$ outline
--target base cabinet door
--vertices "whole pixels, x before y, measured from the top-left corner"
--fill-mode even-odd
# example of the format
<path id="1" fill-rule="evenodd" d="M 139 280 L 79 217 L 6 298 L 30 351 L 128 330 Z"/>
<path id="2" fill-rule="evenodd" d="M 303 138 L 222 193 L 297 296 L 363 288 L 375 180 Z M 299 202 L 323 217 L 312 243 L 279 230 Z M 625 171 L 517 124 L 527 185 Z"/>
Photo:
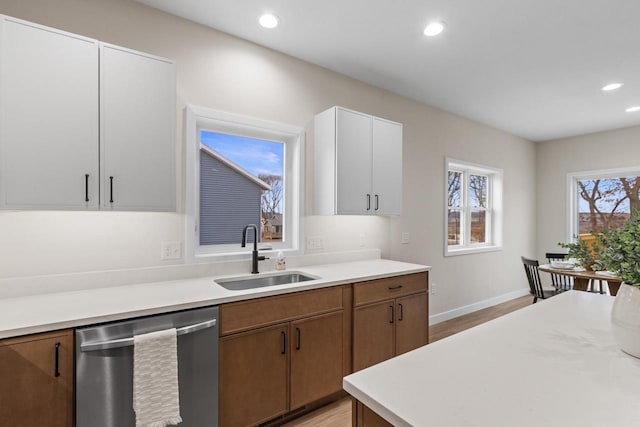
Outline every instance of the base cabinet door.
<path id="1" fill-rule="evenodd" d="M 291 396 L 290 409 L 293 410 L 339 391 L 342 389 L 343 366 L 343 311 L 291 322 Z"/>
<path id="2" fill-rule="evenodd" d="M 421 293 L 415 295 L 399 298 L 396 301 L 396 355 L 398 355 L 428 344 L 428 334 L 427 293 Z"/>
<path id="3" fill-rule="evenodd" d="M 55 332 L 10 339 L 0 341 L 0 424 L 10 426 L 33 427 L 73 427 L 73 356 L 74 352 L 72 331 Z"/>
<path id="4" fill-rule="evenodd" d="M 353 410 L 353 421 L 352 423 L 354 427 L 392 427 L 392 425 L 366 406 L 357 400 L 353 399 L 352 412 Z"/>
<path id="5" fill-rule="evenodd" d="M 353 333 L 353 368 L 354 372 L 368 367 L 393 357 L 395 349 L 394 338 L 395 321 L 394 318 L 395 304 L 394 300 L 389 300 L 365 306 L 355 308 L 353 319 L 354 324 Z"/>
<path id="6" fill-rule="evenodd" d="M 286 323 L 221 338 L 219 352 L 219 370 L 220 406 L 219 423 L 220 427 L 238 427 L 255 425 L 288 412 L 289 323 Z"/>

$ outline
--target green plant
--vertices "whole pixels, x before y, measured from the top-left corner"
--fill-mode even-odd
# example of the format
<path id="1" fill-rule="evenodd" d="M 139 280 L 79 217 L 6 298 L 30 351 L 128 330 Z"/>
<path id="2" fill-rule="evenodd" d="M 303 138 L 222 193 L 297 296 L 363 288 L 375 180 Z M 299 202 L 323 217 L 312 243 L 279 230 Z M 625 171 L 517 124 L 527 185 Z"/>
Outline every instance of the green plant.
<path id="1" fill-rule="evenodd" d="M 588 270 L 600 270 L 600 257 L 602 249 L 601 243 L 601 239 L 598 235 L 594 243 L 590 244 L 576 236 L 576 242 L 572 243 L 567 243 L 559 242 L 558 245 L 568 250 L 567 259 L 571 258 L 575 258 L 581 266 Z"/>
<path id="2" fill-rule="evenodd" d="M 640 210 L 633 209 L 630 218 L 620 230 L 607 230 L 599 239 L 603 249 L 601 253 L 600 266 L 609 271 L 613 272 L 618 276 L 626 283 L 640 288 Z"/>

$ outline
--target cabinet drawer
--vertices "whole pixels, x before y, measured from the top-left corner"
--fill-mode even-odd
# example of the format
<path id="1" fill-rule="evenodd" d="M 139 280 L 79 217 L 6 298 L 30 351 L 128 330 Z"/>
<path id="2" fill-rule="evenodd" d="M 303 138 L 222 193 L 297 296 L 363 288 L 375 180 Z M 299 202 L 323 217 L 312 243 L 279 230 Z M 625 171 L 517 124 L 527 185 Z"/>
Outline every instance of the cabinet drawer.
<path id="1" fill-rule="evenodd" d="M 354 284 L 354 305 L 357 306 L 367 304 L 423 291 L 427 291 L 428 277 L 428 272 L 419 273 L 399 276 L 376 280 L 358 283 Z"/>
<path id="2" fill-rule="evenodd" d="M 343 291 L 341 286 L 327 288 L 282 295 L 220 305 L 220 334 L 225 335 L 272 324 L 341 309 L 343 308 Z"/>

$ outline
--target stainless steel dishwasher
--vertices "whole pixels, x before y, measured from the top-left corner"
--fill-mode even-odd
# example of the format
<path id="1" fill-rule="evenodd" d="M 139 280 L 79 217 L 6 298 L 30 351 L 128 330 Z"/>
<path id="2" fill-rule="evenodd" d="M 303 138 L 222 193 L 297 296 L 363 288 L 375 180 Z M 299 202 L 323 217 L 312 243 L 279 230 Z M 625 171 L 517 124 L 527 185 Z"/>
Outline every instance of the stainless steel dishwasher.
<path id="1" fill-rule="evenodd" d="M 173 328 L 177 329 L 178 372 L 180 409 L 182 420 L 181 427 L 218 426 L 218 330 L 217 325 L 218 307 L 203 308 L 141 318 L 76 329 L 76 427 L 135 427 L 135 417 L 133 406 L 133 335 Z"/>

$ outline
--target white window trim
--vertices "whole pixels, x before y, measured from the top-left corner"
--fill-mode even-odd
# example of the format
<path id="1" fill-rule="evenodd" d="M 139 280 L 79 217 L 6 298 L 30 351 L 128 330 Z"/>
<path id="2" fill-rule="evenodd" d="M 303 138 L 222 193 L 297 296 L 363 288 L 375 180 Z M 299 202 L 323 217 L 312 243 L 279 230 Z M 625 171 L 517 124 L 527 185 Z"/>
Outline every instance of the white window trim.
<path id="1" fill-rule="evenodd" d="M 577 181 L 581 180 L 599 178 L 618 178 L 626 176 L 640 176 L 640 166 L 632 166 L 630 167 L 616 168 L 599 170 L 595 170 L 576 172 L 571 172 L 567 174 L 567 201 L 566 242 L 575 242 L 575 236 L 579 235 L 578 222 L 578 204 Z"/>
<path id="2" fill-rule="evenodd" d="M 199 216 L 200 140 L 199 136 L 200 130 L 209 130 L 260 139 L 272 139 L 276 141 L 285 141 L 284 153 L 285 157 L 284 184 L 284 206 L 286 218 L 282 233 L 287 242 L 283 243 L 270 242 L 262 244 L 273 249 L 260 253 L 273 257 L 279 250 L 289 255 L 303 254 L 304 223 L 303 218 L 304 196 L 304 170 L 305 132 L 303 128 L 220 111 L 206 108 L 188 105 L 184 111 L 185 133 L 185 171 L 186 175 L 185 208 L 185 259 L 189 262 L 201 262 L 245 259 L 251 254 L 252 244 L 244 248 L 240 247 L 241 236 L 239 234 L 237 244 L 200 247 L 198 226 Z"/>
<path id="3" fill-rule="evenodd" d="M 502 250 L 503 208 L 503 170 L 488 166 L 454 159 L 446 157 L 445 162 L 443 191 L 444 189 L 444 256 L 453 256 Z M 488 206 L 491 206 L 487 223 L 487 242 L 481 243 L 458 245 L 448 245 L 448 197 L 447 186 L 449 170 L 464 172 L 465 181 L 469 180 L 469 172 L 489 177 L 488 190 Z M 464 233 L 470 228 L 471 216 L 467 213 L 472 210 L 468 205 L 468 183 L 466 181 L 463 189 L 463 207 L 465 220 Z"/>

